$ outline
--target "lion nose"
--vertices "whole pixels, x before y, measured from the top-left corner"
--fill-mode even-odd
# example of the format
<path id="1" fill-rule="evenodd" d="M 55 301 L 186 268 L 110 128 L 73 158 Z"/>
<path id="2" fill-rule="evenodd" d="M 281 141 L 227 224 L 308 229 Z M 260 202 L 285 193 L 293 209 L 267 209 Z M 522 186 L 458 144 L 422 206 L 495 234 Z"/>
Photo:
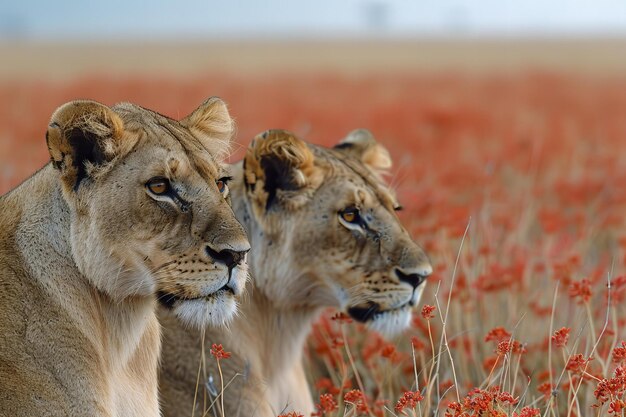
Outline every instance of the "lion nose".
<path id="1" fill-rule="evenodd" d="M 416 288 L 426 280 L 426 278 L 432 274 L 432 268 L 430 264 L 426 264 L 419 267 L 415 269 L 409 270 L 402 270 L 399 268 L 395 268 L 395 273 L 399 280 L 402 282 L 408 283 L 410 285 L 414 288 Z"/>
<path id="2" fill-rule="evenodd" d="M 206 251 L 207 255 L 216 261 L 224 264 L 230 269 L 242 264 L 249 249 L 239 251 L 231 249 L 223 249 L 219 251 L 213 249 L 209 246 L 206 246 Z"/>

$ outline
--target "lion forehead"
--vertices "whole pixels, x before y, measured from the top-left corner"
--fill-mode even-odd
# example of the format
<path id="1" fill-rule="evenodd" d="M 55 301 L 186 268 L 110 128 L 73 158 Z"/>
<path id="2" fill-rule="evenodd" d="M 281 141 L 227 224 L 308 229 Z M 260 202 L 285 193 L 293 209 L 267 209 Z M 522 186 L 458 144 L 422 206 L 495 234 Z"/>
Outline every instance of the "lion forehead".
<path id="1" fill-rule="evenodd" d="M 228 144 L 221 140 L 203 141 L 197 138 L 188 128 L 177 121 L 157 113 L 129 103 L 122 103 L 113 107 L 121 114 L 125 124 L 130 131 L 134 131 L 147 138 L 146 145 L 150 147 L 164 147 L 169 150 L 170 155 L 167 161 L 169 171 L 178 175 L 185 176 L 196 171 L 204 180 L 214 180 L 222 175 L 225 169 L 221 160 L 222 156 L 228 152 Z"/>

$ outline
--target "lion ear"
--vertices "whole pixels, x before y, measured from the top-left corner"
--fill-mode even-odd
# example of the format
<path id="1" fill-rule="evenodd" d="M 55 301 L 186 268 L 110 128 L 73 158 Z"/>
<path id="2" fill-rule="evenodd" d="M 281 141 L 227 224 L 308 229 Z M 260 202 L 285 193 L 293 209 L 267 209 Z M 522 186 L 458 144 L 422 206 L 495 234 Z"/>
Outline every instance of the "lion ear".
<path id="1" fill-rule="evenodd" d="M 322 181 L 322 175 L 320 169 L 314 165 L 315 157 L 305 142 L 301 140 L 293 134 L 284 130 L 269 130 L 256 136 L 248 147 L 244 161 L 244 181 L 249 196 L 260 210 L 266 211 L 276 204 L 288 205 L 293 208 L 297 206 L 306 199 L 306 190 L 316 189 Z"/>
<path id="2" fill-rule="evenodd" d="M 334 148 L 352 156 L 371 168 L 374 172 L 381 175 L 386 174 L 393 164 L 389 153 L 385 147 L 378 143 L 372 133 L 366 129 L 358 129 L 351 132 L 342 140 L 337 144 Z"/>
<path id="3" fill-rule="evenodd" d="M 218 155 L 221 159 L 227 157 L 229 150 L 229 144 L 235 129 L 235 124 L 229 113 L 226 103 L 217 97 L 211 97 L 203 103 L 188 116 L 179 122 L 188 128 L 195 137 L 200 140 L 205 148 L 214 155 Z"/>
<path id="4" fill-rule="evenodd" d="M 82 181 L 91 176 L 98 167 L 112 160 L 119 151 L 119 143 L 122 138 L 124 130 L 124 125 L 120 117 L 110 108 L 94 101 L 80 100 L 66 103 L 58 108 L 53 114 L 46 135 L 46 139 L 53 166 L 61 171 L 62 180 L 67 189 L 77 191 Z"/>

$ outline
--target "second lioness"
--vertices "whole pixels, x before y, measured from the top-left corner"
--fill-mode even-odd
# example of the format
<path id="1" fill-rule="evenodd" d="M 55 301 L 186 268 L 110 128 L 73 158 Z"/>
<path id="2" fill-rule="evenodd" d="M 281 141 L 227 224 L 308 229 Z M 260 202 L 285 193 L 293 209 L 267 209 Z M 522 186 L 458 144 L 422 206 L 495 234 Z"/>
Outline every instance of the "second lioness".
<path id="1" fill-rule="evenodd" d="M 249 259 L 252 278 L 249 288 L 249 298 L 242 303 L 241 312 L 226 330 L 207 329 L 205 337 L 207 357 L 210 344 L 217 341 L 233 352 L 233 357 L 221 363 L 225 384 L 231 383 L 224 391 L 225 416 L 268 417 L 292 410 L 309 415 L 314 409 L 301 360 L 305 339 L 321 309 L 330 306 L 344 309 L 355 319 L 382 331 L 397 332 L 408 326 L 412 309 L 419 300 L 425 279 L 432 271 L 425 254 L 412 240 L 394 212 L 398 206 L 390 189 L 382 182 L 379 173 L 392 165 L 388 153 L 366 130 L 355 131 L 333 149 L 307 144 L 288 132 L 273 130 L 257 136 L 249 147 L 243 164 L 237 164 L 231 189 L 234 212 L 246 229 L 252 246 Z M 164 327 L 164 346 L 160 386 L 164 415 L 170 417 L 191 416 L 202 350 L 199 332 L 186 330 L 165 313 L 161 316 Z M 219 373 L 213 360 L 206 360 L 206 369 L 201 369 L 195 415 L 203 415 L 214 397 L 208 394 L 213 390 L 220 391 Z"/>

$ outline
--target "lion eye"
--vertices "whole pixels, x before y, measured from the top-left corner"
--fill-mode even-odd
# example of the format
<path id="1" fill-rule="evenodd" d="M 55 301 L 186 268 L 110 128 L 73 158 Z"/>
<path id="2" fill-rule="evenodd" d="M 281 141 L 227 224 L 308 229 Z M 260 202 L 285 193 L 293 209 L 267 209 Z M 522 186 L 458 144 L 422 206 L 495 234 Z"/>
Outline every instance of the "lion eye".
<path id="1" fill-rule="evenodd" d="M 217 180 L 216 181 L 216 185 L 220 193 L 224 194 L 225 193 L 227 189 L 227 185 L 228 181 L 232 178 L 228 177 L 224 177 Z"/>
<path id="2" fill-rule="evenodd" d="M 348 208 L 346 209 L 341 211 L 340 214 L 341 218 L 345 221 L 349 223 L 353 223 L 355 224 L 359 223 L 360 219 L 359 209 L 355 208 Z"/>
<path id="3" fill-rule="evenodd" d="M 146 188 L 147 187 L 149 191 L 156 195 L 161 195 L 165 194 L 169 192 L 171 188 L 169 180 L 160 177 L 150 179 L 146 184 Z"/>

